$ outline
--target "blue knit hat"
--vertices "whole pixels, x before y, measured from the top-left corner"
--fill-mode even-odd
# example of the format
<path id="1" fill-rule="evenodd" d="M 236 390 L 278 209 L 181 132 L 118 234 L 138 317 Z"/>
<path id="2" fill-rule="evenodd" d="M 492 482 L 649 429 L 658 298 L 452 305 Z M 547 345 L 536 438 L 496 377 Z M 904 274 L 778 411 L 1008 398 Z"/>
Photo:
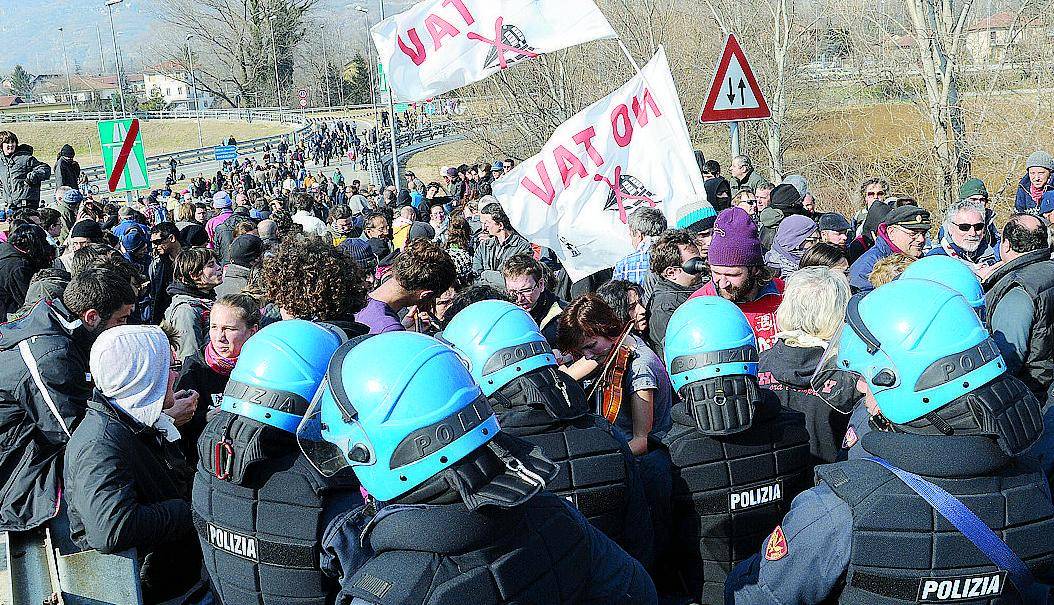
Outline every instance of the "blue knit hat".
<path id="1" fill-rule="evenodd" d="M 717 213 L 713 207 L 707 200 L 705 196 L 701 196 L 690 200 L 679 209 L 675 226 L 679 229 L 688 229 L 696 226 L 696 223 L 716 217 Z M 712 219 L 710 223 L 711 227 L 713 223 Z"/>

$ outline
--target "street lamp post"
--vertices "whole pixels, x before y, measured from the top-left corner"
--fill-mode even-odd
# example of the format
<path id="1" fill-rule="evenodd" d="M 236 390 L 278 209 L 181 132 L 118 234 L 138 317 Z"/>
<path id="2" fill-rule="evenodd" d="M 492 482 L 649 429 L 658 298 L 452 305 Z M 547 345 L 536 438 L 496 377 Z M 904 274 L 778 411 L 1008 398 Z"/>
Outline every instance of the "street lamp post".
<path id="1" fill-rule="evenodd" d="M 58 30 L 62 39 L 63 56 L 65 73 L 67 84 L 68 99 L 71 109 L 76 110 L 72 93 L 71 78 L 69 68 L 67 51 L 65 38 L 61 34 L 65 31 L 61 26 Z"/>
<path id="2" fill-rule="evenodd" d="M 325 69 L 326 99 L 327 107 L 332 107 L 331 97 L 330 74 L 330 64 L 328 52 L 328 46 L 326 41 L 327 35 L 324 27 L 322 33 L 322 40 Z"/>
<path id="3" fill-rule="evenodd" d="M 118 92 L 120 96 L 120 100 L 122 115 L 127 115 L 124 93 L 123 76 L 120 61 L 115 27 L 114 25 L 112 7 L 122 2 L 124 0 L 107 0 L 105 4 L 108 10 L 109 19 L 111 27 L 111 32 L 114 50 L 115 60 L 115 64 L 117 72 L 117 80 Z"/>
<path id="4" fill-rule="evenodd" d="M 276 91 L 276 107 L 282 107 L 278 60 L 277 47 L 275 32 L 275 15 L 270 15 L 268 19 L 270 26 L 274 60 L 274 71 Z"/>
<path id="5" fill-rule="evenodd" d="M 364 15 L 365 28 L 366 34 L 365 44 L 367 53 L 366 59 L 368 64 L 367 69 L 368 73 L 371 101 L 375 122 L 375 131 L 380 134 L 380 121 L 377 97 L 377 90 L 374 79 L 375 63 L 373 57 L 373 48 L 370 39 L 369 32 L 370 26 L 368 10 L 360 5 L 358 5 L 353 8 Z"/>
<path id="6" fill-rule="evenodd" d="M 189 61 L 191 94 L 193 95 L 199 145 L 199 149 L 203 147 L 203 141 L 201 121 L 200 102 L 196 85 L 196 79 L 194 67 L 193 53 L 190 44 L 193 36 L 189 34 L 186 36 L 187 46 L 187 53 Z"/>
<path id="7" fill-rule="evenodd" d="M 388 90 L 388 100 L 390 123 L 390 135 L 392 155 L 392 164 L 393 184 L 397 189 L 400 187 L 399 172 L 399 163 L 397 147 L 396 143 L 397 139 L 397 121 L 394 106 L 394 97 L 389 81 Z M 385 19 L 384 5 L 384 0 L 378 0 L 379 3 L 380 17 L 381 22 Z"/>

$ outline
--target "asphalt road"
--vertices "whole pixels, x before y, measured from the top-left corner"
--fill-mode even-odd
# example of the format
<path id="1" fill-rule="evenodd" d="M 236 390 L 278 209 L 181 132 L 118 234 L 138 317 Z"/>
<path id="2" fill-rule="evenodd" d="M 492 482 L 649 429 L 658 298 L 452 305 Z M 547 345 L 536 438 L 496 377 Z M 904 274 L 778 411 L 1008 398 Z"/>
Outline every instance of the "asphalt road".
<path id="1" fill-rule="evenodd" d="M 368 172 L 359 170 L 345 155 L 334 159 L 328 167 L 316 165 L 309 160 L 307 164 L 308 170 L 315 173 L 321 170 L 326 176 L 330 176 L 335 168 L 339 168 L 346 181 L 358 179 L 365 183 L 371 181 Z M 187 180 L 201 176 L 215 175 L 222 167 L 222 161 L 212 161 L 184 165 L 177 167 L 177 172 L 184 175 Z M 159 189 L 164 187 L 165 180 L 169 172 L 166 168 L 147 172 L 151 189 Z M 106 189 L 107 185 L 103 179 L 90 182 L 100 190 L 96 197 L 115 197 L 121 200 L 125 199 L 125 193 L 109 194 Z M 49 204 L 54 198 L 54 188 L 41 190 L 41 196 L 42 204 Z M 248 155 L 256 160 L 262 158 L 263 152 Z M 357 125 L 360 129 L 368 124 L 365 122 L 358 122 Z M 176 188 L 180 188 L 187 181 L 181 181 Z M 146 190 L 140 193 L 145 194 Z"/>

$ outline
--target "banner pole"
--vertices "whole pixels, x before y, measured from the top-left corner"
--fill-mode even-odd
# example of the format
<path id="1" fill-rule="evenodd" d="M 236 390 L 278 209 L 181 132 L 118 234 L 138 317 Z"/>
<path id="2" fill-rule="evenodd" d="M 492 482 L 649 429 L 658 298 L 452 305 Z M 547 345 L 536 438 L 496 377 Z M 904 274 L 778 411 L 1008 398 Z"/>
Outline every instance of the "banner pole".
<path id="1" fill-rule="evenodd" d="M 624 44 L 621 38 L 617 38 L 617 42 L 622 52 L 629 62 L 634 68 L 639 75 L 641 71 L 639 66 L 633 58 L 628 49 Z"/>

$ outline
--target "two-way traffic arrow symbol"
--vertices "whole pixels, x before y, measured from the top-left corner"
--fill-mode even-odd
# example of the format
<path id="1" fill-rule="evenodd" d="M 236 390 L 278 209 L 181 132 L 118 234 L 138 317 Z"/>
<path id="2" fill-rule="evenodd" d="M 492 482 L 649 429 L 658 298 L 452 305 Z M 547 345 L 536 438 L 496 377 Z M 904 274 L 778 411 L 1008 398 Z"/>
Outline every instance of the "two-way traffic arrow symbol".
<path id="1" fill-rule="evenodd" d="M 728 88 L 729 92 L 726 96 L 730 103 L 734 103 L 736 97 L 732 78 L 728 78 Z M 744 80 L 740 78 L 738 86 L 739 90 L 740 104 L 745 104 L 745 98 L 744 91 L 746 87 Z"/>

